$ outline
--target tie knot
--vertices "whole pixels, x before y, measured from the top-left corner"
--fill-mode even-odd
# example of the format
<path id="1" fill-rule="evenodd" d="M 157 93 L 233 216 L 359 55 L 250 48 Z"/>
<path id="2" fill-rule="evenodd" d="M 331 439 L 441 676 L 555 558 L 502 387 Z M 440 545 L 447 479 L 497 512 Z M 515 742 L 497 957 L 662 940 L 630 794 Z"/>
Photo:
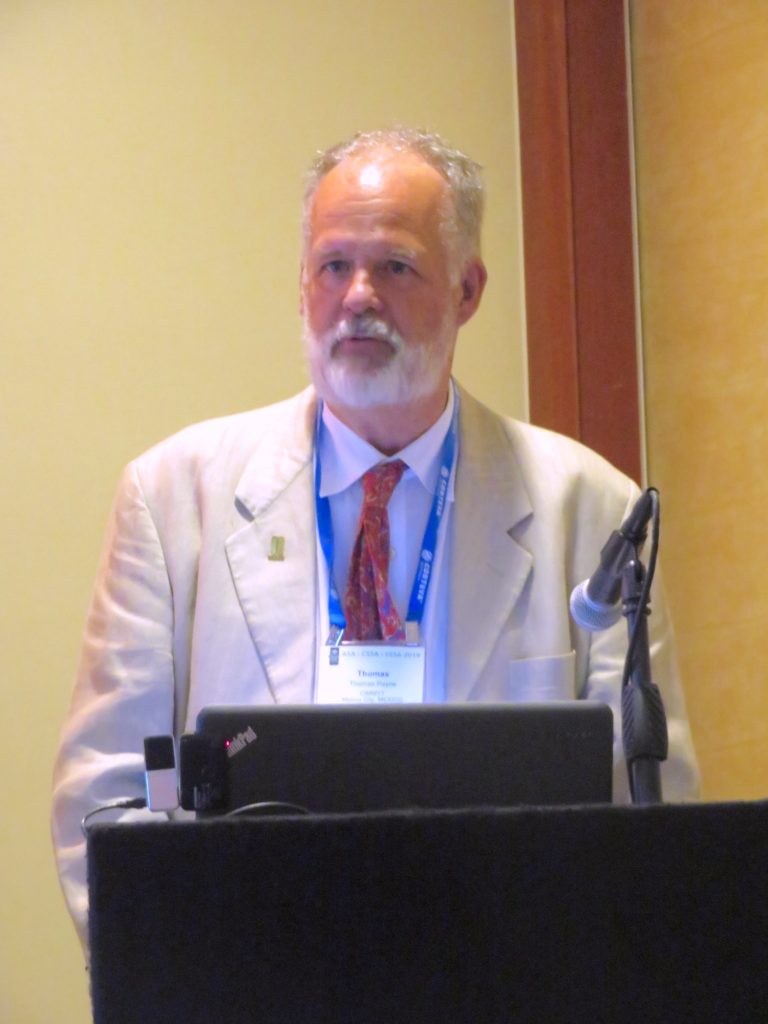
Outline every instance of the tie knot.
<path id="1" fill-rule="evenodd" d="M 362 477 L 364 496 L 364 506 L 386 508 L 392 494 L 406 467 L 401 459 L 380 464 L 367 472 Z"/>

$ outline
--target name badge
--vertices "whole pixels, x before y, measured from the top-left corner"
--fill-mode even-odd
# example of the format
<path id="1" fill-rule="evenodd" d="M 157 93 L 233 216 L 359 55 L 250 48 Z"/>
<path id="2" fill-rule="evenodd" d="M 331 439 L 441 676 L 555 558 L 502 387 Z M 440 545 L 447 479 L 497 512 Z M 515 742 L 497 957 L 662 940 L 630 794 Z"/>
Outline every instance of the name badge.
<path id="1" fill-rule="evenodd" d="M 386 642 L 380 643 L 348 642 L 332 646 L 328 645 L 321 650 L 316 697 L 316 704 L 396 704 L 423 703 L 425 671 L 425 650 L 423 645 Z"/>

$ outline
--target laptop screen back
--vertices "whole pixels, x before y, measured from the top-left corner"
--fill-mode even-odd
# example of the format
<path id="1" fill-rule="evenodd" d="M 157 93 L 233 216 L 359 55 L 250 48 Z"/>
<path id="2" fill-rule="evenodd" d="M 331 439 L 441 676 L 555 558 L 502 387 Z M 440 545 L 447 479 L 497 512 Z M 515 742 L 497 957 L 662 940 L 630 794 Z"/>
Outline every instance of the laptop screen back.
<path id="1" fill-rule="evenodd" d="M 612 711 L 607 705 L 584 701 L 537 704 L 492 704 L 208 707 L 198 715 L 194 758 L 181 756 L 182 803 L 202 815 L 227 813 L 256 804 L 292 805 L 314 813 L 357 812 L 392 809 L 532 805 L 564 805 L 611 801 L 613 728 Z"/>

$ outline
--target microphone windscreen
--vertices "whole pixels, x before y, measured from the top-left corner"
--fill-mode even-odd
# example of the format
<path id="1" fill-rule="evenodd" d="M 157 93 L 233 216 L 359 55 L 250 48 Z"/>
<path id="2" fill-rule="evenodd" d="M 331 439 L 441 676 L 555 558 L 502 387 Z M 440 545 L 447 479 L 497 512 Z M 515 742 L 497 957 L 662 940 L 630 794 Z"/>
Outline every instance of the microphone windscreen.
<path id="1" fill-rule="evenodd" d="M 590 598 L 587 590 L 590 580 L 585 580 L 574 588 L 571 594 L 569 605 L 572 618 L 580 628 L 593 632 L 601 631 L 615 624 L 621 617 L 621 605 L 599 603 Z"/>

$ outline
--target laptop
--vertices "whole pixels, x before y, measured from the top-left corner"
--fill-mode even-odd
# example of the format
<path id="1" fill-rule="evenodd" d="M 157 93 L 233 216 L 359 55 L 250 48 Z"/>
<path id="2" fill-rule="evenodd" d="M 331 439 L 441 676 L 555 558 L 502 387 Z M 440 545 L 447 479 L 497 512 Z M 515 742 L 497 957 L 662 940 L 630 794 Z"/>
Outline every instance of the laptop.
<path id="1" fill-rule="evenodd" d="M 583 700 L 534 704 L 504 704 L 221 706 L 204 708 L 197 717 L 196 733 L 182 737 L 180 748 L 180 786 L 182 807 L 196 811 L 199 817 L 236 813 L 339 813 L 387 810 L 464 808 L 477 806 L 572 805 L 612 801 L 613 715 L 608 705 Z"/>

